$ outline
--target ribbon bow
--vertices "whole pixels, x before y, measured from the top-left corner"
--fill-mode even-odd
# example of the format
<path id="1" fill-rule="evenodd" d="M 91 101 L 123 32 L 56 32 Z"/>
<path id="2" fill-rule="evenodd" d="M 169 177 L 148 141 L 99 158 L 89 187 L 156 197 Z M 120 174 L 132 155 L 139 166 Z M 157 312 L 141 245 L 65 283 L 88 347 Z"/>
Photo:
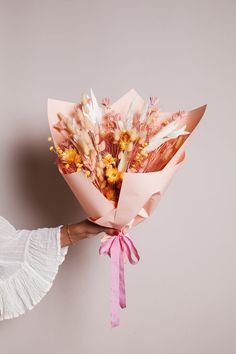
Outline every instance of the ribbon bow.
<path id="1" fill-rule="evenodd" d="M 120 320 L 119 311 L 120 307 L 122 309 L 126 307 L 125 281 L 124 272 L 124 257 L 127 256 L 127 258 L 132 265 L 137 264 L 140 258 L 138 252 L 133 243 L 131 239 L 128 235 L 121 231 L 111 236 L 107 236 L 102 243 L 99 249 L 99 255 L 108 255 L 111 259 L 111 320 L 111 326 L 115 327 L 119 326 Z"/>

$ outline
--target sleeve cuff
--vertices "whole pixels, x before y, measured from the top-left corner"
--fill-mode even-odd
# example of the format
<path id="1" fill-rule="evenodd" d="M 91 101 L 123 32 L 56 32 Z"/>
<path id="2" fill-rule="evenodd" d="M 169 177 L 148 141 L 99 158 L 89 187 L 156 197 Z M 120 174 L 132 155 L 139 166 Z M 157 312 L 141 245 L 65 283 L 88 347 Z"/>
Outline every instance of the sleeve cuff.
<path id="1" fill-rule="evenodd" d="M 31 310 L 45 296 L 52 286 L 59 269 L 59 267 L 63 262 L 68 251 L 69 246 L 61 248 L 61 242 L 60 233 L 61 225 L 56 228 L 47 228 L 34 230 L 29 232 L 25 254 L 25 258 L 17 271 L 5 280 L 0 282 L 0 320 L 15 318 L 22 314 L 27 310 Z"/>

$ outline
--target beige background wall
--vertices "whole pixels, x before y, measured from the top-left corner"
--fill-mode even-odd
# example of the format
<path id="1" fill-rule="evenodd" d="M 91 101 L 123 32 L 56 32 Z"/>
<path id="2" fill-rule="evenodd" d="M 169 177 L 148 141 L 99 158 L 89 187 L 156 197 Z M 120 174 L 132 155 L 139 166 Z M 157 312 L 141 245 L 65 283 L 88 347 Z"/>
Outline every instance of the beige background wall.
<path id="1" fill-rule="evenodd" d="M 1 56 L 0 63 L 0 167 L 0 214 L 6 217 L 18 228 L 35 228 L 43 226 L 53 226 L 82 219 L 83 215 L 76 201 L 53 165 L 53 157 L 48 151 L 47 137 L 49 133 L 47 121 L 46 105 L 48 97 L 72 101 L 79 101 L 81 92 L 92 87 L 99 98 L 109 95 L 113 101 L 133 87 L 143 96 L 158 95 L 163 110 L 189 109 L 208 103 L 208 110 L 188 149 L 186 161 L 176 175 L 153 216 L 131 232 L 141 255 L 140 265 L 126 267 L 128 307 L 122 314 L 121 327 L 112 331 L 109 326 L 109 261 L 98 256 L 99 239 L 84 241 L 69 252 L 51 291 L 35 309 L 17 319 L 0 323 L 0 354 L 7 354 L 118 354 L 122 353 L 141 354 L 234 354 L 236 350 L 236 336 L 235 183 L 235 132 L 236 128 L 235 105 L 235 29 L 235 1 L 190 1 L 130 1 L 66 1 L 2 0 L 0 15 Z"/>

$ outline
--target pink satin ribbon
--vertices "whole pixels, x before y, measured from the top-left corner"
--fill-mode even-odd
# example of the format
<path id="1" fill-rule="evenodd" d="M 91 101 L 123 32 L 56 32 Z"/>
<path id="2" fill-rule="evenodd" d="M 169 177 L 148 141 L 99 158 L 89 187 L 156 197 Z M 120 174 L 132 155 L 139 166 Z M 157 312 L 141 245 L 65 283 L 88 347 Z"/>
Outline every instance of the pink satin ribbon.
<path id="1" fill-rule="evenodd" d="M 120 317 L 119 310 L 126 307 L 125 281 L 124 272 L 124 256 L 126 255 L 129 262 L 133 265 L 139 262 L 140 257 L 137 250 L 134 245 L 130 237 L 122 231 L 112 236 L 108 236 L 104 242 L 103 241 L 99 249 L 99 255 L 108 255 L 111 259 L 111 319 L 111 327 L 115 327 L 119 326 L 120 321 Z"/>

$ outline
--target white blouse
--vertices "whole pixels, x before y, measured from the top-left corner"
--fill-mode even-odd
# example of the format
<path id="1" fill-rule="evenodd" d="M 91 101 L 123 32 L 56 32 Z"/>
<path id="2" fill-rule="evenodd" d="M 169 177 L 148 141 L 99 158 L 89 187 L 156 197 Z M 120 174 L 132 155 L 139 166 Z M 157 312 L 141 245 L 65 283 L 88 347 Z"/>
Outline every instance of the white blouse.
<path id="1" fill-rule="evenodd" d="M 55 228 L 41 228 L 34 230 L 16 230 L 7 220 L 0 216 L 0 320 L 9 319 L 16 317 L 24 313 L 27 309 L 31 309 L 44 297 L 51 287 L 59 267 L 64 260 L 68 250 L 68 246 L 61 248 L 60 230 L 62 225 Z"/>

